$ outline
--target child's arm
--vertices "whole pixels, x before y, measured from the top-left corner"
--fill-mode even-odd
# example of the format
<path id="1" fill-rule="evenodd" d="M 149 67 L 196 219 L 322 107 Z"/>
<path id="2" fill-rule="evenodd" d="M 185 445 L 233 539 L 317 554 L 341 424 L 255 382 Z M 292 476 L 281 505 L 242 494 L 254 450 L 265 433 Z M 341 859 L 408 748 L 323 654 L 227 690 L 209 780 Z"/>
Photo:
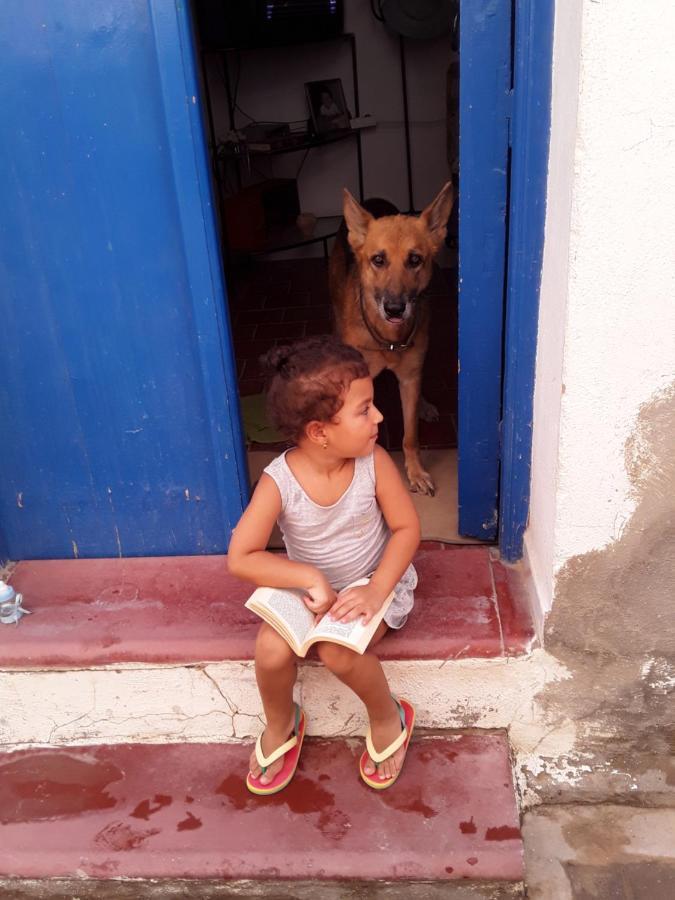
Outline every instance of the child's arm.
<path id="1" fill-rule="evenodd" d="M 384 449 L 376 445 L 374 453 L 376 484 L 376 498 L 391 532 L 391 536 L 379 565 L 367 586 L 346 589 L 339 596 L 330 613 L 332 618 L 348 622 L 363 614 L 366 624 L 396 585 L 412 560 L 420 541 L 420 528 L 419 519 L 408 490 L 404 484 L 392 459 Z"/>
<path id="2" fill-rule="evenodd" d="M 271 553 L 265 549 L 275 523 L 281 511 L 281 497 L 277 486 L 270 476 L 263 472 L 248 506 L 233 532 L 228 552 L 228 567 L 231 574 L 256 585 L 283 588 L 299 588 L 307 591 L 306 606 L 316 614 L 324 613 L 334 601 L 336 595 L 323 574 L 313 566 L 291 561 L 280 555 Z"/>

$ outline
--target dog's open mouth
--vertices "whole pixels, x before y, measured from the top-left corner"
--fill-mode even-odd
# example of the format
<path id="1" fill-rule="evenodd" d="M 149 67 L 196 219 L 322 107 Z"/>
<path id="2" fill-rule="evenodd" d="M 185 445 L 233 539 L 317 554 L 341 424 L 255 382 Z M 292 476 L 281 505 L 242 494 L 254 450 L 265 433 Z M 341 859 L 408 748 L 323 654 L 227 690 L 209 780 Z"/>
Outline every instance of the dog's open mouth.
<path id="1" fill-rule="evenodd" d="M 384 320 L 388 323 L 396 325 L 403 323 L 409 317 L 410 309 L 410 302 L 406 297 L 393 296 L 391 297 L 383 297 L 381 301 L 380 311 Z"/>
<path id="2" fill-rule="evenodd" d="M 394 324 L 399 324 L 404 321 L 406 310 L 406 306 L 396 305 L 392 305 L 390 306 L 384 305 L 382 309 L 383 315 L 387 322 Z"/>

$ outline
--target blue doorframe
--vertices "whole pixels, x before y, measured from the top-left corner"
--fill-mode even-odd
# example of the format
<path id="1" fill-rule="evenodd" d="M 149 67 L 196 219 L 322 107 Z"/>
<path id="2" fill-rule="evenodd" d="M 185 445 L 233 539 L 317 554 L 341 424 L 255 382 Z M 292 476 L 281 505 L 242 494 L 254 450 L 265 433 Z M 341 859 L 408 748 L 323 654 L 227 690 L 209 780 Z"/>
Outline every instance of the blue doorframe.
<path id="1" fill-rule="evenodd" d="M 460 25 L 460 186 L 459 445 L 459 532 L 489 540 L 498 538 L 501 556 L 510 562 L 520 558 L 529 509 L 533 396 L 540 282 L 543 250 L 550 119 L 554 0 L 516 0 L 496 4 L 490 0 L 464 0 Z"/>
<path id="2" fill-rule="evenodd" d="M 496 539 L 498 527 L 499 470 L 505 266 L 507 229 L 506 221 L 509 178 L 509 118 L 511 110 L 511 2 L 489 0 L 463 0 L 460 10 L 460 174 L 459 197 L 458 469 L 459 532 L 488 541 Z"/>
<path id="3" fill-rule="evenodd" d="M 514 105 L 512 125 L 512 152 L 505 335 L 505 344 L 499 546 L 502 558 L 513 562 L 522 556 L 523 536 L 528 520 L 530 490 L 533 402 L 540 284 L 543 253 L 551 110 L 551 85 L 555 0 L 517 0 L 515 7 L 514 54 Z"/>

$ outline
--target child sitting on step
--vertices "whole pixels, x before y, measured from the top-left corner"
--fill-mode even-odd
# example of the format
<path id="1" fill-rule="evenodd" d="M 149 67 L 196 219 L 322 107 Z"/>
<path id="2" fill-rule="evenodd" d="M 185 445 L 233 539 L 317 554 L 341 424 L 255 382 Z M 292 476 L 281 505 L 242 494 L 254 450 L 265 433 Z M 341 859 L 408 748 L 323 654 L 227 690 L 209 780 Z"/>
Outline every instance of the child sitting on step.
<path id="1" fill-rule="evenodd" d="M 392 697 L 379 659 L 372 650 L 389 628 L 402 628 L 411 609 L 418 576 L 410 563 L 421 539 L 419 521 L 411 499 L 390 456 L 376 442 L 382 415 L 373 403 L 373 384 L 363 355 L 331 336 L 303 339 L 292 346 L 274 348 L 264 359 L 271 373 L 267 396 L 269 410 L 279 430 L 295 444 L 264 469 L 249 505 L 233 533 L 228 558 L 230 573 L 259 586 L 302 589 L 306 606 L 317 616 L 328 614 L 339 622 L 349 622 L 361 615 L 367 623 L 393 590 L 394 598 L 363 656 L 336 643 L 320 642 L 317 647 L 320 660 L 364 702 L 369 720 L 367 748 L 360 760 L 360 776 L 375 789 L 392 786 L 402 766 L 414 722 L 414 711 L 410 703 Z M 274 794 L 288 785 L 296 769 L 305 730 L 304 712 L 292 701 L 298 659 L 284 639 L 265 622 L 258 632 L 255 651 L 255 670 L 267 724 L 251 756 L 246 784 L 256 794 Z M 288 558 L 265 550 L 276 521 L 281 528 Z M 343 589 L 363 576 L 371 576 L 367 585 Z"/>

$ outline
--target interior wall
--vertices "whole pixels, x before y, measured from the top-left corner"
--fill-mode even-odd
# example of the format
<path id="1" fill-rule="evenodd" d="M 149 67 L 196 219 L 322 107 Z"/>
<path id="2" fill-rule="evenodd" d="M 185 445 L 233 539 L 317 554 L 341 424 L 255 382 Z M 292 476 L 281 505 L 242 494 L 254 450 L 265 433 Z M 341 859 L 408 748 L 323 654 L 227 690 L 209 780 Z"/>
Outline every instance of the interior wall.
<path id="1" fill-rule="evenodd" d="M 370 4 L 358 0 L 345 0 L 345 30 L 356 35 L 361 116 L 370 113 L 377 121 L 377 126 L 362 131 L 364 189 L 365 197 L 383 196 L 405 211 L 408 207 L 399 40 L 371 15 Z M 350 49 L 346 39 L 291 47 L 242 51 L 237 103 L 250 116 L 259 121 L 291 121 L 307 118 L 304 82 L 341 77 L 348 107 L 354 112 Z M 411 133 L 414 204 L 419 210 L 435 196 L 450 175 L 446 147 L 446 73 L 453 57 L 450 34 L 441 38 L 421 41 L 406 40 L 409 112 Z M 356 142 L 349 140 L 309 151 L 298 180 L 301 210 L 318 216 L 341 215 L 342 187 L 358 194 Z M 229 128 L 225 92 L 217 58 L 210 56 L 208 66 L 209 87 L 216 114 L 218 140 L 226 139 Z M 261 172 L 283 177 L 294 177 L 302 160 L 303 152 L 254 161 Z M 236 123 L 240 128 L 248 119 L 239 113 Z"/>

